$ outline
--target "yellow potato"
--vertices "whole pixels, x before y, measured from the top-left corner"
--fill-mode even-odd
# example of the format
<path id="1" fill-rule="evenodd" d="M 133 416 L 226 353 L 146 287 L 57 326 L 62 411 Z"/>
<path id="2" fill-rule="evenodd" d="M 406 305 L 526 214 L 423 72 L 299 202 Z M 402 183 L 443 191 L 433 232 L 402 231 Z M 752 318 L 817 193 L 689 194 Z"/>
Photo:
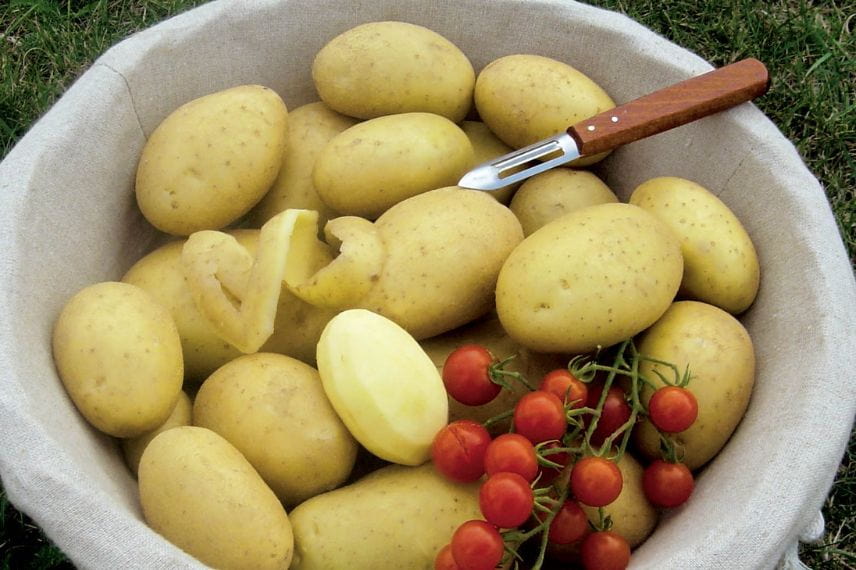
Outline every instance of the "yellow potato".
<path id="1" fill-rule="evenodd" d="M 133 438 L 123 439 L 121 443 L 122 450 L 127 464 L 134 474 L 137 474 L 140 460 L 143 453 L 148 444 L 158 435 L 162 432 L 175 427 L 192 425 L 192 403 L 189 396 L 182 391 L 176 404 L 166 421 L 154 430 Z"/>
<path id="2" fill-rule="evenodd" d="M 194 424 L 215 431 L 237 448 L 253 466 L 285 505 L 295 505 L 310 497 L 337 487 L 347 479 L 356 459 L 357 444 L 333 409 L 324 392 L 318 372 L 313 368 L 293 358 L 271 353 L 258 353 L 240 357 L 220 368 L 203 383 L 197 395 L 193 408 Z"/>
<path id="3" fill-rule="evenodd" d="M 291 562 L 294 545 L 291 525 L 284 509 L 274 494 L 238 450 L 217 434 L 205 428 L 187 426 L 170 429 L 156 436 L 143 453 L 139 469 L 140 500 L 146 523 L 169 541 L 206 564 L 226 570 L 285 570 Z"/>
<path id="4" fill-rule="evenodd" d="M 449 119 L 429 113 L 406 113 L 375 118 L 358 124 L 333 138 L 319 153 L 313 171 L 313 180 L 319 196 L 328 207 L 345 215 L 355 215 L 374 219 L 395 204 L 409 197 L 437 188 L 456 184 L 462 175 L 471 167 L 473 160 L 472 146 L 464 132 Z"/>
<path id="5" fill-rule="evenodd" d="M 292 570 L 332 570 L 371 569 L 375 570 L 432 569 L 438 551 L 449 542 L 455 529 L 465 521 L 482 518 L 478 507 L 478 484 L 464 485 L 450 482 L 436 472 L 430 463 L 419 467 L 390 466 L 377 471 L 354 484 L 313 498 L 298 506 L 290 515 L 295 534 L 295 551 Z"/>
<path id="6" fill-rule="evenodd" d="M 322 102 L 315 102 L 297 108 L 289 113 L 287 135 L 281 170 L 269 191 L 259 203 L 254 207 L 249 216 L 250 222 L 254 227 L 259 227 L 275 215 L 290 208 L 315 210 L 319 212 L 319 223 L 322 227 L 327 220 L 336 217 L 337 213 L 327 207 L 318 195 L 312 180 L 312 171 L 317 157 L 326 144 L 339 133 L 356 124 L 356 120 L 338 113 L 330 109 Z"/>
<path id="7" fill-rule="evenodd" d="M 322 100 L 334 110 L 349 116 L 368 119 L 384 115 L 412 112 L 429 112 L 444 116 L 455 122 L 461 121 L 470 109 L 475 75 L 472 65 L 460 49 L 438 33 L 418 25 L 394 21 L 365 23 L 348 30 L 329 41 L 317 54 L 312 65 L 312 78 Z"/>
<path id="8" fill-rule="evenodd" d="M 675 177 L 660 177 L 648 181 L 636 188 L 630 198 L 630 203 L 645 209 L 666 223 L 680 240 L 684 263 L 684 274 L 679 293 L 683 297 L 715 305 L 733 314 L 739 314 L 748 308 L 754 300 L 758 290 L 760 278 L 759 262 L 752 240 L 736 216 L 718 197 L 702 186 L 689 180 Z"/>
<path id="9" fill-rule="evenodd" d="M 688 468 L 697 469 L 714 457 L 726 443 L 743 416 L 749 403 L 755 375 L 755 357 L 752 341 L 742 324 L 727 312 L 712 305 L 694 301 L 681 301 L 673 304 L 661 318 L 643 334 L 638 345 L 639 352 L 649 357 L 672 363 L 682 372 L 688 367 L 692 379 L 687 387 L 695 396 L 698 402 L 698 417 L 690 428 L 674 436 Z M 659 441 L 657 430 L 646 420 L 637 426 L 634 435 L 639 448 L 651 458 L 659 458 Z M 640 367 L 640 373 L 657 384 L 663 383 L 653 370 L 658 370 L 670 380 L 675 375 L 666 367 L 645 361 Z M 641 393 L 646 404 L 653 391 L 648 388 Z"/>
<path id="10" fill-rule="evenodd" d="M 369 451 L 387 461 L 408 465 L 418 465 L 428 460 L 431 444 L 436 434 L 448 422 L 448 406 L 445 388 L 435 366 L 416 341 L 403 329 L 388 319 L 366 310 L 354 309 L 340 313 L 329 322 L 318 343 L 317 355 L 318 367 L 324 390 L 333 407 L 356 439 Z"/>
<path id="11" fill-rule="evenodd" d="M 79 411 L 97 429 L 117 437 L 136 437 L 163 424 L 174 408 L 182 387 L 183 369 L 180 339 L 175 325 L 167 311 L 142 289 L 129 284 L 114 282 L 105 282 L 86 287 L 71 298 L 61 311 L 53 331 L 53 356 L 63 385 Z"/>
<path id="12" fill-rule="evenodd" d="M 512 338 L 533 350 L 545 352 L 582 353 L 617 343 L 640 332 L 655 322 L 670 305 L 678 288 L 682 272 L 682 260 L 677 240 L 663 223 L 640 208 L 627 204 L 611 203 L 586 207 L 561 217 L 527 237 L 508 257 L 499 275 L 496 291 L 497 312 L 504 327 Z"/>
<path id="13" fill-rule="evenodd" d="M 490 63 L 479 73 L 474 90 L 475 105 L 482 120 L 505 143 L 515 148 L 520 148 L 563 132 L 571 125 L 614 107 L 615 103 L 605 91 L 587 76 L 569 65 L 547 57 L 535 55 L 516 54 L 502 57 Z M 602 153 L 573 161 L 570 165 L 579 166 L 591 164 L 605 157 L 608 153 Z"/>
<path id="14" fill-rule="evenodd" d="M 470 140 L 474 153 L 473 167 L 507 154 L 514 150 L 493 134 L 485 124 L 479 121 L 465 121 L 461 124 L 461 128 Z M 487 194 L 506 206 L 522 183 L 518 182 L 487 193 Z"/>
<path id="15" fill-rule="evenodd" d="M 247 212 L 262 198 L 276 178 L 282 162 L 287 121 L 287 109 L 280 97 L 273 90 L 257 85 L 243 85 L 201 97 L 185 104 L 169 115 L 154 131 L 143 149 L 136 176 L 136 193 L 138 205 L 146 219 L 159 230 L 172 234 L 186 236 L 198 230 L 223 228 Z"/>
<path id="16" fill-rule="evenodd" d="M 536 175 L 525 181 L 515 195 L 509 207 L 519 220 L 526 236 L 531 234 L 548 223 L 572 211 L 588 206 L 605 203 L 618 202 L 618 198 L 607 185 L 595 175 L 587 171 L 564 168 L 556 168 Z"/>

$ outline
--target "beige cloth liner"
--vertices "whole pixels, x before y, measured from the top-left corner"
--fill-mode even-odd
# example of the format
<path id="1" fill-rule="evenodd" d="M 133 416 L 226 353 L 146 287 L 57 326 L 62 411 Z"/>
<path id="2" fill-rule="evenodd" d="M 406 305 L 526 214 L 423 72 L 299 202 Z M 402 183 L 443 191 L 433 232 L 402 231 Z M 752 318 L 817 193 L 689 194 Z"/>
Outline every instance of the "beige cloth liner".
<path id="1" fill-rule="evenodd" d="M 336 34 L 361 22 L 391 19 L 426 25 L 447 37 L 468 54 L 477 70 L 496 57 L 511 53 L 538 53 L 568 62 L 595 79 L 620 103 L 711 68 L 707 63 L 623 16 L 567 1 L 472 0 L 351 2 L 340 0 L 220 0 L 132 36 L 103 55 L 27 135 L 0 166 L 0 234 L 4 245 L 0 326 L 0 474 L 11 501 L 31 516 L 80 568 L 193 568 L 202 566 L 148 529 L 142 521 L 134 479 L 124 466 L 116 442 L 92 430 L 72 406 L 56 376 L 50 354 L 50 330 L 60 308 L 71 295 L 90 283 L 117 279 L 158 237 L 136 210 L 132 188 L 136 161 L 146 136 L 173 109 L 192 98 L 241 83 L 261 83 L 276 89 L 291 109 L 315 99 L 309 65 L 318 49 Z M 743 221 L 759 249 L 763 278 L 758 300 L 743 319 L 755 341 L 758 357 L 757 383 L 747 415 L 722 454 L 699 476 L 693 500 L 664 519 L 655 534 L 633 555 L 632 568 L 723 569 L 774 567 L 816 515 L 831 484 L 848 438 L 856 404 L 853 375 L 856 364 L 856 285 L 825 194 L 789 141 L 753 105 L 747 105 L 618 150 L 601 169 L 611 187 L 624 198 L 637 184 L 653 176 L 674 175 L 694 179 L 721 197 Z"/>

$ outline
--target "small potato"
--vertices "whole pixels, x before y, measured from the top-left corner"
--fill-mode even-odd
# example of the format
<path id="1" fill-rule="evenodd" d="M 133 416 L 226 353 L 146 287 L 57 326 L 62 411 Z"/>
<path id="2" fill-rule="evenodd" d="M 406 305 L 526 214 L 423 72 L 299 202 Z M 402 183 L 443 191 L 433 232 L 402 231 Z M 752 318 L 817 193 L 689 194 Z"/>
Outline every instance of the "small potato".
<path id="1" fill-rule="evenodd" d="M 478 506 L 478 484 L 458 484 L 449 481 L 435 471 L 431 463 L 418 467 L 389 466 L 381 469 L 349 486 L 317 496 L 298 506 L 290 515 L 295 535 L 295 552 L 292 570 L 349 570 L 353 569 L 396 570 L 432 569 L 437 552 L 449 541 L 456 528 L 465 521 L 482 518 Z"/>
<path id="2" fill-rule="evenodd" d="M 438 188 L 455 184 L 473 164 L 473 149 L 465 133 L 456 125 L 444 117 L 428 113 L 406 113 L 377 118 L 357 124 L 333 138 L 318 155 L 313 172 L 313 180 L 319 196 L 328 207 L 345 215 L 354 215 L 374 219 L 395 204 L 409 197 Z"/>
<path id="3" fill-rule="evenodd" d="M 72 297 L 61 311 L 53 331 L 53 356 L 61 379 L 69 395 L 82 415 L 99 430 L 117 437 L 136 437 L 163 424 L 174 408 L 182 387 L 183 371 L 181 344 L 176 327 L 167 310 L 141 288 L 125 283 L 105 282 L 89 286 Z"/>
<path id="4" fill-rule="evenodd" d="M 196 231 L 223 228 L 250 210 L 267 192 L 279 172 L 286 140 L 287 110 L 281 98 L 273 90 L 257 85 L 244 85 L 207 95 L 186 103 L 168 116 L 153 132 L 143 149 L 136 175 L 136 193 L 138 205 L 146 219 L 160 231 L 185 237 Z"/>
<path id="5" fill-rule="evenodd" d="M 525 235 L 528 236 L 548 223 L 570 212 L 584 207 L 598 204 L 618 202 L 618 198 L 610 188 L 595 175 L 587 171 L 564 168 L 556 168 L 534 176 L 523 183 L 511 202 L 510 208 L 520 221 Z"/>
<path id="6" fill-rule="evenodd" d="M 503 142 L 483 123 L 479 121 L 465 121 L 461 124 L 461 128 L 470 140 L 474 151 L 473 167 L 507 154 L 515 150 Z M 487 194 L 506 206 L 522 183 L 518 182 L 487 193 Z"/>
<path id="7" fill-rule="evenodd" d="M 192 403 L 189 396 L 183 391 L 182 391 L 176 404 L 167 420 L 153 431 L 145 433 L 134 438 L 123 439 L 121 443 L 122 450 L 127 464 L 135 475 L 138 473 L 139 462 L 144 451 L 148 444 L 158 435 L 164 431 L 175 427 L 192 425 Z"/>
<path id="8" fill-rule="evenodd" d="M 679 286 L 682 273 L 682 260 L 677 240 L 663 223 L 640 208 L 628 204 L 610 203 L 587 207 L 568 214 L 546 225 L 525 239 L 508 257 L 499 275 L 496 290 L 497 313 L 508 334 L 519 343 L 535 351 L 567 353 L 585 353 L 600 346 L 606 347 L 631 337 L 654 323 L 670 305 Z"/>
<path id="9" fill-rule="evenodd" d="M 319 212 L 319 224 L 322 228 L 327 220 L 336 217 L 337 213 L 327 207 L 318 195 L 312 180 L 312 172 L 316 159 L 326 144 L 339 133 L 354 125 L 357 121 L 333 111 L 322 102 L 315 102 L 297 108 L 289 113 L 286 144 L 280 172 L 269 191 L 250 213 L 250 223 L 255 227 L 259 227 L 275 215 L 286 209 L 293 208 L 314 210 Z"/>
<path id="10" fill-rule="evenodd" d="M 692 378 L 687 387 L 696 397 L 698 404 L 698 417 L 690 428 L 673 436 L 683 452 L 683 462 L 692 470 L 699 468 L 715 456 L 729 439 L 747 409 L 755 377 L 755 356 L 752 342 L 746 330 L 738 320 L 725 311 L 709 304 L 693 301 L 681 301 L 673 304 L 659 320 L 640 337 L 638 351 L 645 356 L 674 364 L 681 373 L 688 368 Z M 659 457 L 659 439 L 657 431 L 649 421 L 638 424 L 634 433 L 636 443 L 643 452 L 653 459 Z M 656 384 L 663 384 L 655 370 L 672 380 L 674 373 L 665 366 L 644 362 L 640 367 L 640 373 Z M 653 391 L 648 388 L 641 394 L 647 405 Z"/>
<path id="11" fill-rule="evenodd" d="M 683 297 L 715 305 L 733 314 L 739 314 L 748 308 L 754 300 L 759 287 L 760 275 L 759 261 L 751 238 L 735 215 L 719 198 L 702 186 L 689 180 L 675 177 L 660 177 L 648 181 L 636 188 L 630 198 L 630 203 L 645 209 L 666 223 L 679 239 L 684 260 L 684 273 L 679 293 Z"/>
<path id="12" fill-rule="evenodd" d="M 334 488 L 347 479 L 356 458 L 357 444 L 333 409 L 324 392 L 318 372 L 313 368 L 293 358 L 273 353 L 257 353 L 240 357 L 221 367 L 202 384 L 195 401 L 193 412 L 195 425 L 210 429 L 222 436 L 239 450 L 253 466 L 285 505 L 295 505 L 310 497 Z"/>
<path id="13" fill-rule="evenodd" d="M 294 542 L 291 524 L 282 505 L 242 454 L 218 434 L 204 428 L 185 426 L 165 431 L 153 439 L 144 452 L 139 465 L 139 492 L 144 517 L 147 524 L 166 539 L 207 565 L 226 570 L 283 570 L 289 567 L 293 553 Z"/>
<path id="14" fill-rule="evenodd" d="M 454 122 L 460 122 L 470 109 L 475 75 L 472 65 L 462 51 L 441 35 L 424 27 L 404 22 L 384 21 L 363 24 L 348 30 L 334 38 L 317 53 L 312 66 L 312 78 L 321 99 L 333 109 L 346 115 L 363 119 L 408 112 L 427 112 L 444 116 Z"/>

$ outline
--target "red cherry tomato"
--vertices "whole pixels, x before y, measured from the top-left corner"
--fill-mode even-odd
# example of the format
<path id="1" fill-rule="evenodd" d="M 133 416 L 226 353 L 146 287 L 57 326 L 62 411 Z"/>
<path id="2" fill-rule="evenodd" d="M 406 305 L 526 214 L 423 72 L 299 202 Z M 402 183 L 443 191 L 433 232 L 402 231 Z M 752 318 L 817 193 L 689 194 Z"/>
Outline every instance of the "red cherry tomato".
<path id="1" fill-rule="evenodd" d="M 576 501 L 566 501 L 562 506 L 551 523 L 548 533 L 548 538 L 551 543 L 562 545 L 572 543 L 582 538 L 589 530 L 588 519 L 584 511 Z"/>
<path id="2" fill-rule="evenodd" d="M 482 485 L 479 492 L 479 502 L 482 514 L 489 523 L 501 528 L 514 528 L 524 523 L 530 516 L 534 502 L 534 494 L 527 481 L 517 473 L 505 472 L 500 472 L 489 477 Z"/>
<path id="3" fill-rule="evenodd" d="M 489 369 L 494 360 L 490 352 L 484 347 L 479 345 L 470 344 L 461 346 L 448 356 L 443 367 L 442 378 L 447 391 L 452 398 L 465 405 L 476 406 L 485 404 L 491 401 L 499 394 L 501 387 L 490 380 Z"/>
<path id="4" fill-rule="evenodd" d="M 602 457 L 594 456 L 587 456 L 577 461 L 572 468 L 570 480 L 570 487 L 573 494 L 581 503 L 594 507 L 601 507 L 612 503 L 619 495 L 623 486 L 623 480 L 620 470 L 614 462 Z"/>
<path id="5" fill-rule="evenodd" d="M 629 420 L 631 413 L 631 409 L 626 400 L 624 391 L 616 386 L 611 386 L 606 397 L 597 426 L 591 438 L 592 444 L 599 445 L 607 438 Z M 590 385 L 588 395 L 588 407 L 596 408 L 603 390 L 602 385 Z"/>
<path id="6" fill-rule="evenodd" d="M 451 549 L 451 544 L 447 544 L 439 551 L 435 559 L 434 566 L 434 570 L 459 570 L 459 566 L 455 561 Z"/>
<path id="7" fill-rule="evenodd" d="M 484 460 L 486 451 L 491 439 L 490 435 L 481 424 L 468 420 L 458 420 L 447 425 L 438 432 L 433 441 L 431 449 L 432 459 L 437 470 L 449 479 L 459 482 L 474 482 L 484 474 Z"/>
<path id="8" fill-rule="evenodd" d="M 578 408 L 586 406 L 588 390 L 587 385 L 574 376 L 566 369 L 558 369 L 550 372 L 542 379 L 539 389 L 545 391 L 552 393 L 565 403 L 569 404 L 574 401 L 572 408 Z"/>
<path id="9" fill-rule="evenodd" d="M 556 468 L 545 466 L 541 466 L 541 478 L 538 486 L 543 487 L 552 483 L 570 461 L 570 455 L 566 452 L 546 454 L 542 449 L 541 453 L 545 459 L 558 464 L 562 467 Z M 555 442 L 549 442 L 544 446 L 544 450 L 562 447 L 561 443 Z"/>
<path id="10" fill-rule="evenodd" d="M 673 508 L 686 502 L 694 490 L 694 478 L 689 469 L 683 463 L 671 463 L 660 460 L 655 460 L 645 470 L 643 476 L 643 490 L 650 503 L 657 507 L 664 508 Z"/>
<path id="11" fill-rule="evenodd" d="M 489 475 L 501 472 L 515 472 L 529 482 L 535 479 L 539 469 L 535 449 L 531 442 L 522 435 L 515 433 L 507 433 L 499 436 L 489 443 L 485 456 L 485 471 Z"/>
<path id="12" fill-rule="evenodd" d="M 676 386 L 666 386 L 656 390 L 649 400 L 648 411 L 651 422 L 661 431 L 668 433 L 677 433 L 688 429 L 696 420 L 698 413 L 698 404 L 694 395 L 687 389 Z"/>
<path id="13" fill-rule="evenodd" d="M 451 548 L 454 559 L 461 570 L 493 570 L 501 561 L 504 551 L 503 540 L 496 527 L 485 521 L 477 520 L 471 520 L 463 523 L 454 533 L 451 542 Z"/>
<path id="14" fill-rule="evenodd" d="M 560 439 L 564 434 L 567 428 L 567 424 L 563 405 L 561 400 L 553 394 L 545 391 L 538 390 L 526 394 L 516 404 L 513 414 L 513 420 L 516 431 L 535 444 L 546 441 Z"/>
<path id="15" fill-rule="evenodd" d="M 591 533 L 582 540 L 580 551 L 583 565 L 586 570 L 623 570 L 629 565 L 630 557 L 630 547 L 626 540 L 620 535 L 611 531 L 601 531 Z"/>

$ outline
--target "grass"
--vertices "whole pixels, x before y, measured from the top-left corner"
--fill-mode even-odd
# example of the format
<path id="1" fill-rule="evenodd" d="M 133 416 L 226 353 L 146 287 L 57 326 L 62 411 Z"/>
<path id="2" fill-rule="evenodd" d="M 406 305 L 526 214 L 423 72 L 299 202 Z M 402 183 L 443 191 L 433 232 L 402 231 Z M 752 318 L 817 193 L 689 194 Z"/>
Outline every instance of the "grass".
<path id="1" fill-rule="evenodd" d="M 856 4 L 853 0 L 782 0 L 767 2 L 748 0 L 671 0 L 667 2 L 648 0 L 588 0 L 592 4 L 623 12 L 718 66 L 753 55 L 766 63 L 774 80 L 771 91 L 756 103 L 794 143 L 824 186 L 852 262 L 856 266 L 856 101 L 854 96 Z M 2 158 L 33 123 L 101 52 L 127 35 L 175 13 L 200 4 L 203 0 L 8 0 L 0 4 L 0 152 Z M 802 559 L 812 568 L 856 568 L 856 444 L 853 436 L 824 509 L 827 531 L 820 544 L 803 546 Z M 0 570 L 11 568 L 57 569 L 71 566 L 28 518 L 14 510 L 0 490 Z"/>

